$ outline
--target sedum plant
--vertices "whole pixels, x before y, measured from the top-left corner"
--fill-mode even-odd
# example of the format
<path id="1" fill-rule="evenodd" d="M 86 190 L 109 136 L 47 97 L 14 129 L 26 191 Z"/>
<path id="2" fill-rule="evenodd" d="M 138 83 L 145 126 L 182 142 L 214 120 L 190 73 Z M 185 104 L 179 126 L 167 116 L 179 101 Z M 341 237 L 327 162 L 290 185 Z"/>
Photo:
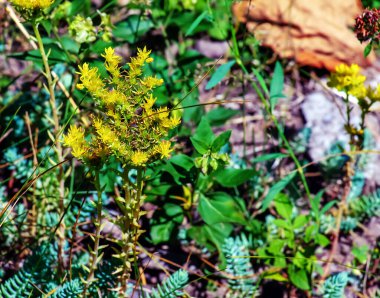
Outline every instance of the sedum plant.
<path id="1" fill-rule="evenodd" d="M 94 100 L 100 112 L 96 115 L 92 115 L 92 125 L 86 129 L 80 126 L 71 126 L 68 132 L 63 138 L 63 143 L 72 148 L 72 154 L 95 172 L 95 185 L 98 191 L 98 199 L 101 197 L 102 188 L 100 184 L 99 173 L 101 167 L 108 159 L 112 157 L 119 161 L 123 170 L 117 173 L 123 179 L 124 197 L 117 197 L 116 202 L 122 214 L 113 221 L 121 228 L 122 238 L 116 242 L 121 246 L 118 252 L 115 256 L 121 260 L 121 265 L 114 272 L 118 274 L 120 286 L 118 290 L 122 298 L 126 290 L 132 267 L 132 263 L 137 260 L 136 249 L 137 241 L 142 232 L 139 223 L 140 216 L 145 214 L 139 209 L 143 201 L 142 193 L 144 170 L 147 165 L 157 160 L 169 157 L 172 150 L 170 141 L 166 139 L 170 130 L 180 124 L 180 119 L 171 115 L 167 107 L 154 108 L 156 100 L 152 93 L 154 88 L 163 84 L 163 80 L 156 77 L 143 75 L 143 66 L 153 61 L 147 48 L 138 49 L 137 56 L 132 58 L 128 65 L 128 70 L 123 70 L 120 65 L 121 57 L 115 54 L 114 48 L 107 48 L 102 56 L 105 60 L 104 65 L 108 73 L 108 78 L 101 78 L 98 68 L 92 67 L 87 63 L 79 66 L 80 83 L 76 87 L 87 92 Z M 94 280 L 94 273 L 101 258 L 101 247 L 99 246 L 102 216 L 102 210 L 101 199 L 97 203 L 97 218 L 95 224 L 96 228 L 94 249 L 91 251 L 92 257 L 83 297 L 87 289 Z M 137 171 L 137 178 L 135 183 L 129 180 L 128 172 L 133 169 Z"/>

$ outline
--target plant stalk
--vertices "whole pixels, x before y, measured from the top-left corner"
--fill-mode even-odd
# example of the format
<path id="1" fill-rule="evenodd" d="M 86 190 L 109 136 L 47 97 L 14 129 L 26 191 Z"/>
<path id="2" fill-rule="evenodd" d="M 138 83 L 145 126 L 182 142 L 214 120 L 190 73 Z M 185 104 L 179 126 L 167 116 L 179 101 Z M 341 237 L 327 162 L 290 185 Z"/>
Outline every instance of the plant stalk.
<path id="1" fill-rule="evenodd" d="M 42 59 L 45 71 L 44 74 L 47 80 L 47 85 L 50 96 L 50 100 L 49 100 L 53 116 L 54 130 L 54 140 L 55 150 L 57 157 L 57 163 L 63 163 L 63 151 L 62 146 L 59 140 L 60 130 L 61 129 L 60 124 L 54 89 L 55 82 L 53 81 L 52 76 L 51 70 L 48 61 L 48 57 L 45 51 L 42 39 L 38 29 L 38 23 L 33 21 L 32 25 Z M 62 275 L 65 266 L 64 253 L 63 249 L 65 240 L 65 227 L 63 219 L 58 230 L 58 274 Z M 64 170 L 62 164 L 59 167 L 58 176 L 57 177 L 59 185 L 58 192 L 58 203 L 60 215 L 63 216 L 65 211 L 64 200 L 64 191 L 65 193 L 64 185 L 65 181 L 64 174 Z"/>

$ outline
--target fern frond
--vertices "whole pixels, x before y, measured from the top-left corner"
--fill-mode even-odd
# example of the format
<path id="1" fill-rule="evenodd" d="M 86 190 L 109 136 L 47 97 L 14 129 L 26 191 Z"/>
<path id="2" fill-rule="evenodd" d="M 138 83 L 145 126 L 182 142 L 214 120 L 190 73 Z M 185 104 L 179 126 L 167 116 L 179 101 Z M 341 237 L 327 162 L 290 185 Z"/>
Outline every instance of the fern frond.
<path id="1" fill-rule="evenodd" d="M 146 295 L 147 298 L 174 298 L 183 295 L 182 291 L 180 291 L 184 288 L 188 281 L 188 274 L 186 270 L 180 269 L 174 273 L 161 284 L 163 285 L 158 285 L 156 289 L 153 289 L 151 293 Z"/>
<path id="2" fill-rule="evenodd" d="M 222 250 L 225 255 L 227 264 L 225 272 L 233 278 L 228 278 L 228 283 L 230 288 L 234 294 L 238 294 L 238 297 L 247 297 L 252 296 L 254 289 L 253 278 L 252 280 L 253 271 L 249 256 L 248 245 L 249 244 L 246 237 L 238 237 L 234 238 L 227 238 L 222 248 Z"/>
<path id="3" fill-rule="evenodd" d="M 344 291 L 348 281 L 348 273 L 346 272 L 341 272 L 339 273 L 331 276 L 324 282 L 323 289 L 323 298 L 342 298 L 344 294 Z"/>

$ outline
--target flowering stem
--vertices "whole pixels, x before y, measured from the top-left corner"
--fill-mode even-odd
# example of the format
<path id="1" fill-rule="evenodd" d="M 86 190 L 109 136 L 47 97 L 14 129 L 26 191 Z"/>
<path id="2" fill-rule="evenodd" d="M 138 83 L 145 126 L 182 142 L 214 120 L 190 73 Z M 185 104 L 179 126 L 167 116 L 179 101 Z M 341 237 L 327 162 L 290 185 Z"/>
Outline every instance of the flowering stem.
<path id="1" fill-rule="evenodd" d="M 94 276 L 97 265 L 101 258 L 101 254 L 99 258 L 99 253 L 100 247 L 99 247 L 101 235 L 100 235 L 102 228 L 102 189 L 100 183 L 100 177 L 99 170 L 95 168 L 95 188 L 96 186 L 98 200 L 96 205 L 97 209 L 97 218 L 93 221 L 96 228 L 94 240 L 94 250 L 90 251 L 91 255 L 91 262 L 88 275 L 85 284 L 84 290 L 81 297 L 86 297 L 86 293 L 89 287 L 94 280 Z"/>
<path id="2" fill-rule="evenodd" d="M 60 128 L 59 117 L 56 105 L 56 101 L 55 97 L 54 88 L 55 83 L 52 78 L 52 75 L 50 67 L 48 63 L 48 58 L 45 51 L 41 36 L 38 29 L 38 22 L 32 22 L 34 32 L 38 45 L 45 71 L 44 74 L 47 80 L 48 89 L 50 96 L 50 104 L 53 115 L 54 131 L 54 138 L 55 150 L 57 157 L 57 163 L 63 162 L 63 152 L 61 144 L 59 140 Z M 65 238 L 65 227 L 63 219 L 58 230 L 58 271 L 60 275 L 63 271 L 64 265 L 64 253 L 63 249 Z M 65 210 L 64 203 L 64 183 L 65 181 L 63 167 L 61 164 L 59 167 L 59 172 L 57 177 L 59 184 L 58 194 L 59 196 L 58 202 L 60 214 L 63 215 Z"/>
<path id="3" fill-rule="evenodd" d="M 136 185 L 131 185 L 128 176 L 128 169 L 125 170 L 123 178 L 124 179 L 125 199 L 124 223 L 125 223 L 123 234 L 122 261 L 122 272 L 119 278 L 121 282 L 121 286 L 119 290 L 119 297 L 125 297 L 131 272 L 131 255 L 134 262 L 137 260 L 137 253 L 136 249 L 137 245 L 137 241 L 140 235 L 140 230 L 139 221 L 141 213 L 140 210 L 142 193 L 143 179 L 143 169 L 139 168 L 137 171 Z"/>

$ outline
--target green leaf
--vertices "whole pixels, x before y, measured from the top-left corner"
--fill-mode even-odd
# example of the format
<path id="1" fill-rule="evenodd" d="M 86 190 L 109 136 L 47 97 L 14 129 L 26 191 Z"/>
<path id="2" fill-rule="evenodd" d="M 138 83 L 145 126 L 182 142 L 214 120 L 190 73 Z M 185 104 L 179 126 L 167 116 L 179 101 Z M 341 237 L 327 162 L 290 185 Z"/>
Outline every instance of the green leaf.
<path id="1" fill-rule="evenodd" d="M 205 10 L 195 19 L 188 29 L 185 34 L 185 38 L 186 37 L 192 34 L 193 32 L 199 25 L 204 19 L 208 17 L 208 12 L 209 11 Z"/>
<path id="2" fill-rule="evenodd" d="M 370 53 L 372 50 L 372 42 L 368 43 L 370 44 L 367 44 L 364 50 L 364 57 L 367 57 Z"/>
<path id="3" fill-rule="evenodd" d="M 302 215 L 298 215 L 294 220 L 293 225 L 293 229 L 298 229 L 305 226 L 308 223 L 309 219 L 307 215 L 300 214 Z"/>
<path id="4" fill-rule="evenodd" d="M 270 241 L 268 248 L 267 247 L 268 252 L 276 256 L 280 256 L 279 255 L 283 256 L 283 254 L 282 252 L 285 245 L 286 241 L 281 239 L 272 239 L 274 240 Z"/>
<path id="5" fill-rule="evenodd" d="M 337 200 L 334 200 L 329 202 L 321 209 L 320 213 L 321 215 L 328 211 L 334 204 L 338 202 Z"/>
<path id="6" fill-rule="evenodd" d="M 264 211 L 268 208 L 270 204 L 276 196 L 279 193 L 288 185 L 295 176 L 297 172 L 293 172 L 286 176 L 271 187 L 268 193 L 264 199 L 262 203 L 262 211 Z"/>
<path id="7" fill-rule="evenodd" d="M 202 117 L 202 118 L 193 136 L 193 138 L 195 138 L 200 141 L 201 141 L 206 144 L 207 144 L 208 147 L 210 147 L 214 139 L 214 134 L 212 130 L 210 125 L 205 117 Z"/>
<path id="8" fill-rule="evenodd" d="M 225 169 L 215 172 L 214 177 L 216 181 L 220 184 L 225 187 L 233 187 L 238 186 L 242 184 L 252 178 L 256 173 L 256 171 L 251 169 L 239 169 L 227 168 L 229 169 Z"/>
<path id="9" fill-rule="evenodd" d="M 288 280 L 287 278 L 282 275 L 278 272 L 273 272 L 275 273 L 264 273 L 262 277 L 263 279 L 267 279 L 274 280 L 282 282 L 287 282 Z"/>
<path id="10" fill-rule="evenodd" d="M 167 242 L 170 238 L 172 232 L 175 226 L 173 222 L 168 221 L 162 224 L 152 225 L 150 230 L 150 234 L 153 244 L 158 244 L 163 242 Z"/>
<path id="11" fill-rule="evenodd" d="M 197 151 L 199 153 L 203 155 L 204 154 L 209 150 L 209 145 L 201 140 L 200 140 L 195 137 L 190 137 L 192 144 Z"/>
<path id="12" fill-rule="evenodd" d="M 226 108 L 222 107 L 218 107 L 214 109 L 213 109 L 206 114 L 206 118 L 212 126 L 219 126 L 225 124 L 225 122 L 234 116 L 240 113 L 240 111 Z"/>
<path id="13" fill-rule="evenodd" d="M 310 290 L 311 286 L 310 287 L 310 282 L 309 278 L 308 273 L 305 269 L 297 269 L 294 265 L 293 267 L 292 265 L 288 267 L 288 271 L 289 277 L 292 283 L 297 287 L 303 290 Z"/>
<path id="14" fill-rule="evenodd" d="M 319 208 L 322 196 L 324 192 L 324 190 L 322 190 L 316 194 L 315 197 L 310 200 L 310 202 L 311 208 L 316 218 L 319 219 Z"/>
<path id="15" fill-rule="evenodd" d="M 128 43 L 132 43 L 136 42 L 137 38 L 143 35 L 154 27 L 153 21 L 148 18 L 137 15 L 132 15 L 125 21 L 121 22 L 117 24 L 113 31 L 114 37 L 121 39 L 128 42 Z"/>
<path id="16" fill-rule="evenodd" d="M 227 130 L 229 131 L 226 131 L 217 136 L 214 140 L 211 147 L 212 152 L 217 153 L 218 153 L 223 146 L 228 143 L 229 140 L 231 135 L 231 130 Z"/>
<path id="17" fill-rule="evenodd" d="M 330 243 L 330 241 L 325 235 L 321 234 L 318 233 L 315 238 L 315 242 L 320 245 L 320 246 L 325 247 Z"/>
<path id="18" fill-rule="evenodd" d="M 257 157 L 252 160 L 253 163 L 263 162 L 280 158 L 284 158 L 288 157 L 288 155 L 283 153 L 267 153 L 269 154 L 264 154 Z"/>
<path id="19" fill-rule="evenodd" d="M 256 69 L 252 69 L 254 73 L 254 74 L 258 81 L 263 91 L 268 95 L 270 94 L 264 79 L 261 75 Z"/>
<path id="20" fill-rule="evenodd" d="M 270 99 L 271 109 L 273 110 L 275 107 L 277 103 L 279 98 L 283 98 L 284 96 L 282 92 L 283 92 L 284 84 L 284 74 L 283 69 L 280 62 L 276 61 L 273 77 L 271 81 L 270 88 Z"/>
<path id="21" fill-rule="evenodd" d="M 242 211 L 241 207 L 234 198 L 225 193 L 221 192 L 216 192 L 207 197 L 201 193 L 198 206 L 198 211 L 205 222 L 210 225 L 217 223 L 236 223 L 245 224 L 246 221 L 243 210 Z"/>
<path id="22" fill-rule="evenodd" d="M 289 222 L 286 221 L 282 219 L 275 219 L 273 220 L 273 224 L 274 224 L 279 227 L 282 228 L 284 228 L 288 230 L 292 230 L 292 227 Z"/>
<path id="23" fill-rule="evenodd" d="M 233 65 L 234 65 L 236 61 L 234 60 L 233 60 L 219 66 L 211 77 L 205 88 L 207 90 L 209 90 L 216 86 L 219 82 L 220 83 L 230 70 Z"/>
<path id="24" fill-rule="evenodd" d="M 174 156 L 173 156 L 169 161 L 174 164 L 181 167 L 187 171 L 189 171 L 194 165 L 193 159 L 190 157 L 186 155 L 182 154 L 178 154 Z"/>
<path id="25" fill-rule="evenodd" d="M 275 206 L 276 210 L 280 216 L 289 221 L 291 220 L 293 205 L 289 198 L 286 194 L 279 193 L 276 197 L 275 200 Z"/>
<path id="26" fill-rule="evenodd" d="M 191 227 L 188 231 L 188 235 L 195 240 L 195 242 L 204 246 L 208 248 L 208 250 L 213 251 L 216 247 L 220 253 L 220 256 L 223 256 L 221 248 L 224 243 L 225 239 L 230 235 L 233 229 L 233 225 L 226 223 L 218 223 L 211 226 L 206 224 L 202 224 L 202 226 L 195 226 Z"/>
<path id="27" fill-rule="evenodd" d="M 367 260 L 369 249 L 370 248 L 366 245 L 361 245 L 363 246 L 354 246 L 351 251 L 353 256 L 362 264 L 364 264 Z"/>

